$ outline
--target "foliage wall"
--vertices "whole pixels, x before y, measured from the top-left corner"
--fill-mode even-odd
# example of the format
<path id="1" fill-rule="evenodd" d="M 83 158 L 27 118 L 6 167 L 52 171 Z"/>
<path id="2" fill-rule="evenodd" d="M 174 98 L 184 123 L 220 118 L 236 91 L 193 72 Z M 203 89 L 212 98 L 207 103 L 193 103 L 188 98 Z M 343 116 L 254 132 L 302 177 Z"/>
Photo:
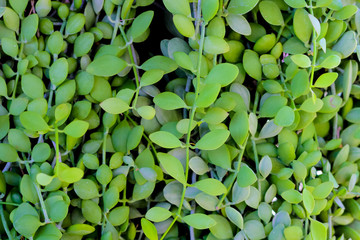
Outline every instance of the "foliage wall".
<path id="1" fill-rule="evenodd" d="M 0 190 L 1 239 L 67 240 L 90 239 L 192 239 L 250 239 L 293 240 L 360 239 L 359 161 L 360 157 L 360 118 L 358 73 L 360 16 L 357 0 L 77 0 L 72 1 L 28 0 L 0 0 Z"/>

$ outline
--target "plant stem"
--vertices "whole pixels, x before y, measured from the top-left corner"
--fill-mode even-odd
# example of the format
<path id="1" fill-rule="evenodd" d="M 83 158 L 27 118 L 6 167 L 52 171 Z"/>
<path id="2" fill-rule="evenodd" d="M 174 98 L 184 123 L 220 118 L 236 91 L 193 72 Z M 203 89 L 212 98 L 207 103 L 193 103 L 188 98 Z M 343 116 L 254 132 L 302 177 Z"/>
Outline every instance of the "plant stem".
<path id="1" fill-rule="evenodd" d="M 205 26 L 202 26 L 199 50 L 198 62 L 196 76 L 195 96 L 195 100 L 193 105 L 190 111 L 190 114 L 188 130 L 186 140 L 186 157 L 185 178 L 185 182 L 189 181 L 188 180 L 189 172 L 189 163 L 190 147 L 191 129 L 191 125 L 195 115 L 196 109 L 196 102 L 198 95 L 199 91 L 200 77 L 200 71 L 202 55 L 204 42 L 205 34 Z M 167 234 L 180 215 L 185 197 L 186 185 L 184 184 L 181 198 L 179 206 L 176 217 L 174 219 L 163 235 L 160 240 L 164 239 Z M 198 3 L 198 7 L 202 6 Z"/>
<path id="2" fill-rule="evenodd" d="M 6 233 L 7 237 L 8 235 L 9 240 L 13 240 L 14 238 L 12 236 L 7 224 L 4 214 L 3 206 L 0 205 L 0 213 L 2 224 Z"/>
<path id="3" fill-rule="evenodd" d="M 243 155 L 245 151 L 245 147 L 247 144 L 249 138 L 249 134 L 248 134 L 244 143 L 240 147 L 240 152 L 238 156 L 238 161 L 236 170 L 232 176 L 232 178 L 225 194 L 223 194 L 216 207 L 218 209 L 219 209 L 222 203 L 225 199 L 228 194 L 232 188 L 233 185 L 237 177 L 237 175 L 240 170 L 241 163 L 243 156 Z"/>
<path id="4" fill-rule="evenodd" d="M 311 67 L 310 79 L 310 83 L 311 87 L 313 86 L 314 76 L 315 69 L 316 65 L 317 51 L 317 43 L 316 38 L 317 40 L 317 34 L 314 28 L 313 29 L 312 37 L 313 51 L 313 55 Z M 313 13 L 312 4 L 312 0 L 310 0 L 310 12 L 313 16 L 314 15 Z"/>
<path id="5" fill-rule="evenodd" d="M 134 57 L 132 43 L 128 41 L 127 37 L 122 26 L 123 25 L 119 25 L 119 28 L 121 32 L 123 38 L 126 43 L 132 66 L 134 75 L 135 77 L 136 88 L 134 100 L 132 104 L 132 108 L 136 110 L 136 107 L 139 94 L 140 86 L 139 87 L 140 79 L 139 74 L 136 63 L 135 61 L 136 61 Z"/>
<path id="6" fill-rule="evenodd" d="M 117 9 L 117 11 L 115 23 L 112 36 L 111 43 L 109 44 L 113 44 L 113 42 L 117 34 L 117 31 L 120 23 L 119 19 L 120 21 L 120 14 L 121 6 L 119 5 Z"/>
<path id="7" fill-rule="evenodd" d="M 152 149 L 154 154 L 155 154 L 156 159 L 157 157 L 157 152 L 155 147 L 152 142 L 146 134 L 147 133 L 143 133 L 143 137 L 145 138 Z M 138 126 L 138 125 L 126 112 L 125 114 L 126 118 L 128 118 L 134 126 Z"/>
<path id="8" fill-rule="evenodd" d="M 39 184 L 35 181 L 33 181 L 33 183 L 35 186 L 36 191 L 39 199 L 41 208 L 44 216 L 44 219 L 45 223 L 51 223 L 51 221 L 48 216 L 48 215 L 44 201 Z M 28 161 L 25 161 L 25 165 L 28 172 L 30 175 L 31 170 Z"/>
<path id="9" fill-rule="evenodd" d="M 257 110 L 259 99 L 259 92 L 257 91 L 256 90 L 255 97 L 253 108 L 253 112 L 255 115 Z"/>
<path id="10" fill-rule="evenodd" d="M 55 129 L 55 138 L 56 150 L 55 148 L 56 154 L 56 165 L 59 161 L 60 163 L 60 157 L 59 142 L 59 134 L 56 122 L 54 125 Z"/>
<path id="11" fill-rule="evenodd" d="M 20 75 L 18 71 L 18 68 L 17 71 L 15 81 L 14 87 L 12 95 L 12 97 L 10 98 L 15 99 L 17 87 Z M 21 57 L 23 53 L 24 44 L 22 40 L 21 43 L 19 52 L 18 57 L 18 62 L 22 60 L 22 57 Z"/>

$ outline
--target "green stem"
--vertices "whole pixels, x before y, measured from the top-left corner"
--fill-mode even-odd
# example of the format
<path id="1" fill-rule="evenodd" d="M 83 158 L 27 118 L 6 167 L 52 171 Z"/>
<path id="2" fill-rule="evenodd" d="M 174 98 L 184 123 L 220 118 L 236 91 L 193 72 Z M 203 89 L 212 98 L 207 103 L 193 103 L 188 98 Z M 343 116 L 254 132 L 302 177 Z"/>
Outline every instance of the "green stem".
<path id="1" fill-rule="evenodd" d="M 107 128 L 106 127 L 104 134 L 102 148 L 102 164 L 105 165 L 106 163 L 106 150 L 107 146 L 106 145 L 107 137 L 109 129 Z"/>
<path id="2" fill-rule="evenodd" d="M 256 144 L 254 139 L 253 138 L 251 139 L 253 151 L 254 155 L 254 157 L 256 168 L 256 173 L 257 177 L 258 187 L 259 192 L 261 192 L 260 176 L 259 167 L 259 160 L 257 150 Z"/>
<path id="3" fill-rule="evenodd" d="M 13 238 L 9 229 L 4 215 L 4 211 L 2 206 L 0 206 L 0 213 L 2 224 L 6 233 L 6 236 L 7 234 L 9 240 L 13 240 L 15 238 Z"/>
<path id="4" fill-rule="evenodd" d="M 115 23 L 112 36 L 111 43 L 112 44 L 117 34 L 117 32 L 120 22 L 120 14 L 121 6 L 119 5 L 117 9 L 117 11 Z"/>
<path id="5" fill-rule="evenodd" d="M 59 142 L 59 133 L 58 128 L 56 123 L 54 124 L 55 132 L 55 138 L 56 150 L 55 148 L 56 156 L 56 164 L 60 161 L 60 157 Z"/>
<path id="6" fill-rule="evenodd" d="M 0 205 L 7 205 L 18 206 L 21 204 L 7 202 L 0 202 Z"/>
<path id="7" fill-rule="evenodd" d="M 15 81 L 14 87 L 12 95 L 12 99 L 15 99 L 17 87 L 20 75 L 18 69 L 17 71 Z M 23 41 L 21 41 L 20 50 L 18 56 L 18 62 L 22 60 L 22 57 L 24 45 Z"/>
<path id="8" fill-rule="evenodd" d="M 157 152 L 155 147 L 152 142 L 146 134 L 147 133 L 143 133 L 143 136 L 147 141 L 153 151 L 153 152 L 155 155 L 156 158 L 157 156 Z M 126 118 L 128 118 L 134 126 L 138 126 L 138 125 L 126 112 L 125 114 Z"/>
<path id="9" fill-rule="evenodd" d="M 132 48 L 132 43 L 129 42 L 122 26 L 123 25 L 119 25 L 119 28 L 121 32 L 123 38 L 126 43 L 128 51 L 129 56 L 131 61 L 132 66 L 134 75 L 135 77 L 136 88 L 134 100 L 132 104 L 132 108 L 136 110 L 136 107 L 139 94 L 140 86 L 139 87 L 140 79 L 139 74 L 137 69 L 137 65 L 136 65 L 134 56 Z"/>
<path id="10" fill-rule="evenodd" d="M 305 233 L 304 236 L 307 236 L 309 225 L 309 221 L 308 216 L 305 221 L 305 230 L 304 228 Z"/>
<path id="11" fill-rule="evenodd" d="M 256 90 L 255 97 L 253 108 L 253 112 L 255 115 L 257 110 L 259 99 L 259 92 L 257 91 Z"/>
<path id="12" fill-rule="evenodd" d="M 233 185 L 237 177 L 238 173 L 240 170 L 241 163 L 243 156 L 243 155 L 245 151 L 245 146 L 246 146 L 248 141 L 249 135 L 246 138 L 245 142 L 240 147 L 240 152 L 238 157 L 238 161 L 236 170 L 232 176 L 232 178 L 225 194 L 224 193 L 217 205 L 216 208 L 219 209 L 226 197 L 232 188 Z"/>
<path id="13" fill-rule="evenodd" d="M 198 62 L 196 76 L 195 96 L 195 100 L 193 105 L 190 111 L 190 114 L 188 130 L 186 140 L 186 156 L 185 177 L 185 181 L 187 184 L 189 172 L 190 145 L 191 131 L 191 125 L 194 118 L 197 106 L 196 105 L 196 101 L 198 96 L 199 90 L 200 78 L 200 72 L 202 55 L 205 36 L 205 26 L 202 26 L 199 50 Z M 177 213 L 177 215 L 172 222 L 163 235 L 160 240 L 164 239 L 167 234 L 170 230 L 173 225 L 176 221 L 178 217 L 179 216 L 180 216 L 183 204 L 185 198 L 185 194 L 187 185 L 185 184 L 184 184 L 181 198 L 179 206 Z"/>
<path id="14" fill-rule="evenodd" d="M 39 199 L 41 208 L 44 216 L 44 219 L 45 223 L 49 223 L 53 222 L 49 219 L 48 215 L 44 201 L 39 184 L 35 181 L 33 181 L 33 183 L 35 186 L 36 191 Z M 30 174 L 31 171 L 29 163 L 26 161 L 25 160 L 25 165 L 28 172 Z"/>
<path id="15" fill-rule="evenodd" d="M 315 70 L 316 66 L 317 51 L 317 43 L 316 38 L 317 40 L 317 34 L 314 28 L 313 29 L 312 37 L 313 49 L 313 57 L 311 66 L 310 83 L 311 87 L 313 87 L 314 75 Z M 310 2 L 310 12 L 313 16 L 314 15 L 313 13 L 312 4 L 312 0 Z"/>
<path id="16" fill-rule="evenodd" d="M 294 13 L 290 14 L 290 16 L 286 19 L 284 23 L 280 28 L 279 32 L 278 32 L 276 41 L 278 42 L 283 32 L 283 31 L 287 25 L 288 22 L 292 19 L 293 19 L 293 14 Z"/>
<path id="17" fill-rule="evenodd" d="M 107 128 L 105 128 L 104 137 L 103 136 L 102 153 L 102 164 L 105 165 L 106 163 L 106 145 L 107 137 L 109 129 Z M 102 233 L 104 233 L 105 226 L 106 220 L 106 215 L 105 202 L 103 207 L 104 211 L 103 214 L 102 229 Z M 103 197 L 106 191 L 106 186 L 104 183 L 102 186 L 102 195 Z"/>

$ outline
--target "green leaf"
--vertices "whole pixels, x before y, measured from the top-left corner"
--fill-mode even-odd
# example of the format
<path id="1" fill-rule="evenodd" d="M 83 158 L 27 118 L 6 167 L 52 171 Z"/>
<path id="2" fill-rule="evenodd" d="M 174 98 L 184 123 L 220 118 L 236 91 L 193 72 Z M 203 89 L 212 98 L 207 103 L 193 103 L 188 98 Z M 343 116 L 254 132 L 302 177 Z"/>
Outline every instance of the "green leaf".
<path id="1" fill-rule="evenodd" d="M 75 138 L 79 138 L 83 136 L 85 134 L 89 127 L 89 123 L 85 121 L 81 120 L 74 120 L 64 128 L 64 131 L 66 134 Z"/>
<path id="2" fill-rule="evenodd" d="M 127 62 L 122 59 L 112 55 L 103 55 L 99 57 L 98 57 L 92 62 L 87 66 L 86 71 L 91 74 L 96 76 L 109 77 L 117 74 L 127 67 Z"/>
<path id="3" fill-rule="evenodd" d="M 132 196 L 134 201 L 145 199 L 149 197 L 151 195 L 155 188 L 155 182 L 146 182 L 145 184 L 139 185 L 137 182 L 134 187 Z"/>
<path id="4" fill-rule="evenodd" d="M 127 33 L 128 37 L 135 39 L 139 37 L 148 29 L 150 25 L 154 15 L 154 11 L 147 11 L 140 14 L 136 17 L 132 23 L 132 24 Z"/>
<path id="5" fill-rule="evenodd" d="M 169 92 L 164 92 L 155 96 L 153 100 L 156 105 L 165 110 L 172 110 L 182 108 L 187 108 L 187 106 L 183 100 L 177 95 L 175 93 Z"/>
<path id="6" fill-rule="evenodd" d="M 165 131 L 156 131 L 158 132 L 151 133 L 149 136 L 150 140 L 154 142 L 156 144 L 162 147 L 167 148 L 177 148 L 182 146 L 182 144 L 178 138 L 176 136 L 169 132 Z"/>
<path id="7" fill-rule="evenodd" d="M 163 70 L 165 74 L 167 74 L 176 70 L 178 66 L 177 65 L 175 61 L 167 57 L 163 56 L 155 56 L 153 57 L 152 57 L 143 63 L 140 67 L 142 69 L 146 71 L 154 69 L 158 69 Z"/>
<path id="8" fill-rule="evenodd" d="M 323 101 L 321 99 L 317 98 L 316 97 L 315 103 L 312 98 L 309 98 L 305 100 L 300 107 L 301 110 L 312 113 L 317 112 L 323 107 Z"/>
<path id="9" fill-rule="evenodd" d="M 58 178 L 62 181 L 68 183 L 74 183 L 78 181 L 83 177 L 84 173 L 80 168 L 73 167 L 64 170 L 60 172 L 59 171 Z"/>
<path id="10" fill-rule="evenodd" d="M 226 119 L 229 114 L 223 109 L 219 107 L 212 107 L 207 111 L 205 116 L 203 117 L 203 121 L 207 122 L 209 124 L 218 124 L 222 122 Z"/>
<path id="11" fill-rule="evenodd" d="M 41 79 L 36 76 L 32 74 L 26 74 L 22 76 L 21 83 L 21 87 L 24 93 L 29 97 L 34 99 L 37 98 L 43 98 L 44 94 L 44 85 Z"/>
<path id="12" fill-rule="evenodd" d="M 20 21 L 18 14 L 15 11 L 8 7 L 5 7 L 5 11 L 2 17 L 3 17 L 4 23 L 6 27 L 18 33 L 19 29 Z"/>
<path id="13" fill-rule="evenodd" d="M 313 27 L 315 30 L 317 37 L 320 35 L 321 29 L 319 20 L 314 16 L 310 14 L 308 14 L 308 16 L 311 22 Z"/>
<path id="14" fill-rule="evenodd" d="M 308 93 L 310 89 L 310 85 L 307 71 L 305 70 L 300 70 L 291 81 L 291 91 L 294 98 L 297 98 Z"/>
<path id="15" fill-rule="evenodd" d="M 333 189 L 333 183 L 329 181 L 322 183 L 315 187 L 315 188 L 312 194 L 314 198 L 314 199 L 318 200 L 319 199 L 325 199 L 330 194 Z"/>
<path id="16" fill-rule="evenodd" d="M 136 110 L 139 115 L 143 118 L 147 120 L 150 120 L 154 118 L 156 114 L 156 112 L 154 108 L 150 106 L 143 106 L 136 109 Z"/>
<path id="17" fill-rule="evenodd" d="M 87 235 L 95 231 L 95 228 L 93 226 L 86 224 L 74 224 L 67 228 L 66 232 L 72 235 L 82 236 Z"/>
<path id="18" fill-rule="evenodd" d="M 128 110 L 129 109 L 129 105 L 125 102 L 119 98 L 113 97 L 111 98 L 109 98 L 100 103 L 101 108 L 108 113 L 113 114 L 120 114 Z"/>
<path id="19" fill-rule="evenodd" d="M 101 222 L 102 216 L 102 212 L 99 206 L 95 201 L 91 200 L 82 200 L 81 203 L 81 212 L 84 218 L 91 223 L 95 224 L 99 224 Z"/>
<path id="20" fill-rule="evenodd" d="M 205 36 L 204 47 L 204 51 L 210 54 L 221 54 L 229 51 L 230 49 L 230 48 L 227 42 L 222 38 L 221 38 L 214 36 L 207 36 L 206 38 Z"/>
<path id="21" fill-rule="evenodd" d="M 227 9 L 229 12 L 229 13 L 241 15 L 246 13 L 250 11 L 256 6 L 259 1 L 260 0 L 231 0 L 229 4 Z"/>
<path id="22" fill-rule="evenodd" d="M 188 0 L 179 0 L 175 2 L 172 0 L 163 0 L 163 2 L 167 10 L 171 12 L 173 14 L 182 14 L 186 16 L 190 15 L 191 11 L 190 10 L 190 6 Z"/>
<path id="23" fill-rule="evenodd" d="M 174 52 L 173 55 L 174 59 L 179 66 L 183 68 L 191 71 L 195 71 L 193 63 L 189 55 L 184 52 Z"/>
<path id="24" fill-rule="evenodd" d="M 18 46 L 17 42 L 13 39 L 7 38 L 5 37 L 1 39 L 1 43 L 2 49 L 4 52 L 4 53 L 13 58 L 17 57 L 19 49 Z"/>
<path id="25" fill-rule="evenodd" d="M 283 106 L 285 107 L 280 108 L 275 117 L 274 122 L 276 125 L 284 127 L 291 126 L 293 123 L 295 119 L 295 117 L 294 110 L 291 108 L 287 106 Z"/>
<path id="26" fill-rule="evenodd" d="M 203 17 L 206 23 L 207 22 L 208 22 L 217 14 L 219 6 L 219 1 L 217 0 L 208 0 L 206 1 L 202 1 L 201 4 L 201 9 Z"/>
<path id="27" fill-rule="evenodd" d="M 5 81 L 4 78 L 3 79 L 0 75 L 0 96 L 7 96 L 7 86 Z"/>
<path id="28" fill-rule="evenodd" d="M 0 160 L 4 162 L 16 162 L 19 158 L 18 154 L 15 148 L 9 144 L 5 143 L 0 143 Z"/>
<path id="29" fill-rule="evenodd" d="M 302 200 L 302 194 L 297 191 L 293 189 L 289 189 L 281 194 L 282 198 L 286 201 L 292 204 L 297 204 L 301 202 Z"/>
<path id="30" fill-rule="evenodd" d="M 272 167 L 272 163 L 271 158 L 267 155 L 266 155 L 260 160 L 259 167 L 259 171 L 261 175 L 262 175 L 264 179 L 265 178 L 271 173 Z"/>
<path id="31" fill-rule="evenodd" d="M 202 175 L 209 171 L 210 170 L 207 164 L 202 158 L 195 156 L 190 159 L 189 164 L 190 169 L 196 173 L 198 175 Z"/>
<path id="32" fill-rule="evenodd" d="M 141 221 L 141 226 L 143 231 L 146 236 L 147 237 L 151 240 L 158 240 L 158 236 L 156 227 L 148 220 L 144 218 L 142 218 Z"/>
<path id="33" fill-rule="evenodd" d="M 195 148 L 197 148 L 203 150 L 214 150 L 218 148 L 224 144 L 227 140 L 230 134 L 231 133 L 227 130 L 223 129 L 217 129 L 207 133 L 196 143 Z"/>
<path id="34" fill-rule="evenodd" d="M 188 215 L 182 218 L 184 219 L 185 223 L 195 228 L 196 229 L 207 229 L 211 227 L 216 225 L 216 221 L 211 218 L 211 217 L 201 213 L 196 213 Z"/>
<path id="35" fill-rule="evenodd" d="M 304 1 L 306 0 L 285 0 L 285 3 L 291 7 L 294 8 L 303 8 L 307 6 L 306 2 Z"/>
<path id="36" fill-rule="evenodd" d="M 238 111 L 231 119 L 229 127 L 230 133 L 236 144 L 240 146 L 243 145 L 248 135 L 249 129 L 249 125 L 248 114 L 244 111 Z"/>
<path id="37" fill-rule="evenodd" d="M 140 83 L 140 86 L 145 86 L 152 85 L 160 81 L 163 76 L 165 72 L 163 70 L 157 69 L 154 69 L 147 71 L 142 75 Z"/>
<path id="38" fill-rule="evenodd" d="M 49 76 L 52 83 L 53 84 L 56 86 L 58 86 L 66 80 L 68 73 L 68 63 L 66 59 L 67 58 L 58 58 L 51 66 L 49 72 Z"/>
<path id="39" fill-rule="evenodd" d="M 18 129 L 10 129 L 8 133 L 8 141 L 17 151 L 24 152 L 30 152 L 31 150 L 31 143 L 29 137 L 22 131 Z"/>
<path id="40" fill-rule="evenodd" d="M 207 84 L 200 90 L 198 98 L 196 100 L 196 106 L 205 108 L 208 107 L 215 102 L 217 98 L 221 88 L 220 84 Z"/>
<path id="41" fill-rule="evenodd" d="M 297 55 L 293 55 L 290 57 L 293 62 L 298 66 L 302 68 L 309 68 L 311 65 L 311 61 L 309 57 L 303 54 L 295 54 Z"/>
<path id="42" fill-rule="evenodd" d="M 210 216 L 216 223 L 216 225 L 209 228 L 211 233 L 217 238 L 219 239 L 223 238 L 224 239 L 233 239 L 233 231 L 232 227 L 230 223 L 226 218 L 219 214 L 211 214 Z"/>
<path id="43" fill-rule="evenodd" d="M 93 46 L 95 39 L 94 34 L 90 32 L 86 32 L 81 34 L 76 38 L 76 39 L 74 43 L 74 53 L 77 57 L 81 57 L 85 55 L 90 51 Z"/>
<path id="44" fill-rule="evenodd" d="M 28 4 L 28 0 L 9 0 L 9 2 L 11 6 L 16 12 L 17 14 L 21 16 L 23 15 L 26 8 Z"/>
<path id="45" fill-rule="evenodd" d="M 260 107 L 260 116 L 263 117 L 275 117 L 279 110 L 285 106 L 286 106 L 287 102 L 287 98 L 286 98 L 282 96 L 273 95 L 273 96 L 268 97 Z"/>
<path id="46" fill-rule="evenodd" d="M 235 209 L 231 207 L 226 207 L 225 210 L 226 214 L 230 221 L 238 227 L 238 228 L 243 229 L 243 218 L 240 212 Z"/>
<path id="47" fill-rule="evenodd" d="M 337 55 L 331 55 L 329 56 L 322 61 L 319 66 L 320 66 L 324 68 L 331 69 L 337 67 L 341 62 L 341 58 Z"/>
<path id="48" fill-rule="evenodd" d="M 36 217 L 32 215 L 25 215 L 20 218 L 17 218 L 14 222 L 14 227 L 18 233 L 19 233 L 27 238 L 31 238 L 35 233 L 40 226 L 41 226 L 41 222 L 39 221 L 39 217 Z"/>
<path id="49" fill-rule="evenodd" d="M 226 20 L 232 30 L 242 35 L 248 36 L 251 35 L 251 27 L 249 23 L 244 16 L 236 14 L 228 14 L 230 15 L 226 16 Z"/>
<path id="50" fill-rule="evenodd" d="M 217 196 L 223 194 L 227 191 L 226 187 L 218 180 L 210 178 L 208 178 L 199 181 L 193 184 L 193 186 L 206 193 L 213 196 Z"/>
<path id="51" fill-rule="evenodd" d="M 36 14 L 31 14 L 22 20 L 21 27 L 21 34 L 25 41 L 26 41 L 30 42 L 33 37 L 34 37 L 38 29 L 39 21 L 39 16 Z"/>
<path id="52" fill-rule="evenodd" d="M 45 121 L 41 116 L 41 115 L 35 112 L 27 111 L 20 114 L 20 120 L 23 126 L 27 129 L 32 131 L 36 131 L 47 132 L 49 129 L 49 127 Z"/>
<path id="53" fill-rule="evenodd" d="M 327 238 L 327 229 L 325 225 L 320 222 L 316 220 L 310 219 L 311 223 L 310 226 L 310 230 L 312 238 L 312 239 L 321 240 L 326 240 Z"/>
<path id="54" fill-rule="evenodd" d="M 160 222 L 164 221 L 173 215 L 172 214 L 169 210 L 168 210 L 162 207 L 154 207 L 152 208 L 151 208 L 146 212 L 145 217 L 151 221 L 156 222 Z"/>
<path id="55" fill-rule="evenodd" d="M 315 83 L 314 87 L 322 88 L 326 88 L 330 86 L 333 82 L 334 83 L 338 76 L 338 73 L 334 72 L 328 72 L 330 73 L 325 73 L 321 75 L 318 78 Z"/>
<path id="56" fill-rule="evenodd" d="M 259 139 L 264 138 L 270 138 L 275 136 L 279 134 L 282 129 L 282 127 L 276 125 L 273 120 L 271 120 L 267 122 L 266 123 L 261 130 L 258 137 Z"/>
<path id="57" fill-rule="evenodd" d="M 180 34 L 186 37 L 190 38 L 194 36 L 195 32 L 195 28 L 191 19 L 181 14 L 175 14 L 173 17 L 173 21 L 176 28 Z"/>
<path id="58" fill-rule="evenodd" d="M 113 186 L 111 186 L 103 195 L 104 209 L 110 210 L 111 209 L 117 205 L 119 198 L 119 190 L 117 187 Z"/>
<path id="59" fill-rule="evenodd" d="M 36 175 L 36 179 L 39 184 L 43 186 L 46 186 L 50 184 L 53 179 L 53 177 L 48 175 L 44 173 L 39 173 Z"/>
<path id="60" fill-rule="evenodd" d="M 110 222 L 113 226 L 119 226 L 126 222 L 129 217 L 129 214 L 130 210 L 128 206 L 120 206 L 122 207 L 117 207 L 110 211 L 108 218 Z"/>
<path id="61" fill-rule="evenodd" d="M 212 68 L 205 80 L 206 85 L 207 84 L 212 84 L 216 83 L 221 84 L 221 87 L 224 87 L 228 85 L 234 81 L 238 75 L 239 74 L 239 70 L 237 66 L 233 64 L 227 63 L 221 63 Z"/>
<path id="62" fill-rule="evenodd" d="M 353 31 L 346 31 L 333 47 L 332 50 L 336 51 L 340 53 L 343 59 L 346 58 L 348 58 L 354 51 L 356 49 L 357 43 L 356 33 Z"/>
<path id="63" fill-rule="evenodd" d="M 68 35 L 74 34 L 80 32 L 80 30 L 84 27 L 86 20 L 84 14 L 80 13 L 76 13 L 68 18 L 65 30 L 65 33 Z"/>
<path id="64" fill-rule="evenodd" d="M 303 197 L 303 203 L 306 210 L 309 215 L 311 214 L 314 209 L 315 205 L 315 201 L 313 196 L 311 192 L 305 188 L 303 191 L 302 195 Z"/>
<path id="65" fill-rule="evenodd" d="M 259 4 L 259 9 L 262 16 L 268 23 L 272 25 L 279 26 L 284 25 L 284 20 L 280 10 L 278 6 L 275 2 L 271 1 L 261 1 Z"/>
<path id="66" fill-rule="evenodd" d="M 99 196 L 98 189 L 96 185 L 93 180 L 87 179 L 81 179 L 81 180 L 74 183 L 74 189 L 76 194 L 82 199 L 91 199 Z"/>
<path id="67" fill-rule="evenodd" d="M 257 181 L 257 177 L 256 175 L 251 168 L 250 169 L 247 165 L 243 164 L 240 169 L 237 175 L 237 182 L 240 187 L 247 187 L 253 184 Z"/>
<path id="68" fill-rule="evenodd" d="M 157 156 L 159 161 L 161 165 L 165 170 L 167 174 L 168 174 L 174 178 L 178 181 L 183 184 L 186 184 L 183 165 L 181 163 L 177 158 L 169 154 L 165 153 L 158 153 Z"/>
<path id="69" fill-rule="evenodd" d="M 284 229 L 284 234 L 285 238 L 290 240 L 292 239 L 294 240 L 303 239 L 303 229 L 301 227 L 297 226 L 290 226 Z"/>
<path id="70" fill-rule="evenodd" d="M 244 230 L 249 239 L 263 239 L 266 237 L 265 232 L 265 230 L 263 224 L 258 220 L 249 220 L 245 222 L 244 226 Z"/>
<path id="71" fill-rule="evenodd" d="M 358 11 L 358 7 L 355 5 L 345 5 L 347 6 L 343 6 L 340 10 L 333 12 L 335 13 L 331 16 L 338 20 L 345 20 L 351 17 Z"/>
<path id="72" fill-rule="evenodd" d="M 34 160 L 36 162 L 43 162 L 47 160 L 50 156 L 51 154 L 51 150 L 49 144 L 45 143 L 37 143 L 33 148 L 31 154 L 32 160 Z"/>

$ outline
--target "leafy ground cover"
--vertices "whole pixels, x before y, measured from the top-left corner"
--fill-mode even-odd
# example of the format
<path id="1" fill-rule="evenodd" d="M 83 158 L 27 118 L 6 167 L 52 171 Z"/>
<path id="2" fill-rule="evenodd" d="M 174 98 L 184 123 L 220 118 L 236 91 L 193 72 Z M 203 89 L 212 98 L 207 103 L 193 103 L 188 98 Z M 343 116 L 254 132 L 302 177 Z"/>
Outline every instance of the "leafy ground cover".
<path id="1" fill-rule="evenodd" d="M 0 229 L 1 239 L 67 240 L 88 239 L 192 239 L 250 239 L 293 240 L 360 239 L 359 161 L 360 157 L 360 88 L 358 77 L 360 15 L 356 0 L 164 0 L 76 0 L 72 1 L 28 0 L 0 0 L 0 168 Z"/>

